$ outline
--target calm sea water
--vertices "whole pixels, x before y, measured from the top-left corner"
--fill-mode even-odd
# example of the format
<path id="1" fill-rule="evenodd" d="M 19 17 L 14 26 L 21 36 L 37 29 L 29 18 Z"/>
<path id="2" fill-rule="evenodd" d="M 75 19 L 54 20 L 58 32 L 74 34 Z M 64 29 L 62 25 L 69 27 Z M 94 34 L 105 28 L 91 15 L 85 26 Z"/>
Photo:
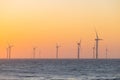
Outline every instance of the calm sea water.
<path id="1" fill-rule="evenodd" d="M 92 60 L 88 59 L 80 60 L 72 60 L 74 59 L 68 60 L 57 60 L 51 59 L 45 60 L 45 59 L 43 60 L 0 60 L 0 80 L 120 80 L 120 59 L 108 60 Z"/>

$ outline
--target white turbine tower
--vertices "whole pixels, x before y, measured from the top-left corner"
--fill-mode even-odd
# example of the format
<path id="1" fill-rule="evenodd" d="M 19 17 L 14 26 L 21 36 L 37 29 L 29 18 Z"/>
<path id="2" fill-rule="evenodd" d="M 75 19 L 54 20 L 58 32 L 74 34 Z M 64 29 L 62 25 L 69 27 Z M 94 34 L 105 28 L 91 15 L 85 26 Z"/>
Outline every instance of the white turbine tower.
<path id="1" fill-rule="evenodd" d="M 78 50 L 77 59 L 80 59 L 80 53 L 81 43 L 81 39 L 80 42 L 77 43 L 78 47 Z"/>
<path id="2" fill-rule="evenodd" d="M 96 59 L 98 59 L 99 46 L 99 41 L 101 40 L 103 40 L 98 37 L 98 33 L 96 31 L 96 40 L 95 38 L 96 44 Z"/>

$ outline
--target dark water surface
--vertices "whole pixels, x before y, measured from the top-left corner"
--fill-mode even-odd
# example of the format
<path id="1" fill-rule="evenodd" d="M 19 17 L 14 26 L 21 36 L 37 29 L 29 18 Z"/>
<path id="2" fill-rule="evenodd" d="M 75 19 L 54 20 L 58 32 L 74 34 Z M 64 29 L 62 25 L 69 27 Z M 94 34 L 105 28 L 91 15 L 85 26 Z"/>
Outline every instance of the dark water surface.
<path id="1" fill-rule="evenodd" d="M 21 60 L 13 59 L 15 60 L 0 60 L 0 80 L 120 80 L 120 59 L 102 60 L 83 59 L 84 60 L 66 59 L 57 60 L 53 59 L 42 59 L 30 60 L 25 59 Z"/>

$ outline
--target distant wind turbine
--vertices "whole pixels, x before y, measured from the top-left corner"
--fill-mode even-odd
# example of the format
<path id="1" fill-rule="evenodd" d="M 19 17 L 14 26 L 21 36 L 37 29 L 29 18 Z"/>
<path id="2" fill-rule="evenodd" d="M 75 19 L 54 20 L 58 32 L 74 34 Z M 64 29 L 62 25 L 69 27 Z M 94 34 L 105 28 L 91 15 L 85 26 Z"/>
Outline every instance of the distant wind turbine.
<path id="1" fill-rule="evenodd" d="M 108 49 L 106 47 L 106 60 L 108 57 Z"/>
<path id="2" fill-rule="evenodd" d="M 33 47 L 33 59 L 35 59 L 36 51 L 36 47 Z"/>
<path id="3" fill-rule="evenodd" d="M 98 59 L 98 55 L 99 47 L 99 41 L 103 39 L 100 39 L 98 36 L 98 35 L 97 31 L 95 31 L 96 33 L 96 40 L 95 38 L 96 44 L 96 59 Z"/>
<path id="4" fill-rule="evenodd" d="M 56 59 L 58 59 L 59 55 L 59 49 L 60 47 L 57 43 L 56 46 Z"/>
<path id="5" fill-rule="evenodd" d="M 8 59 L 11 59 L 11 48 L 14 46 L 9 44 L 8 44 Z"/>
<path id="6" fill-rule="evenodd" d="M 77 43 L 78 47 L 78 53 L 77 58 L 80 59 L 80 53 L 81 43 L 81 39 L 80 42 Z"/>

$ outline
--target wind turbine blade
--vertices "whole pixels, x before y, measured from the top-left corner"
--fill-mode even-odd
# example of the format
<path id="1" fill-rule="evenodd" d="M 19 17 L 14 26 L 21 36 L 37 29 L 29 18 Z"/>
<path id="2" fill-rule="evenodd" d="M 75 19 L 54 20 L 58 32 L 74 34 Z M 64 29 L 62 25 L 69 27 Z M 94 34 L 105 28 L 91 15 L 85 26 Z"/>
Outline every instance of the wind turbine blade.
<path id="1" fill-rule="evenodd" d="M 81 41 L 80 39 L 80 43 L 81 45 Z"/>
<path id="2" fill-rule="evenodd" d="M 80 48 L 81 46 L 81 39 L 80 41 Z"/>
<path id="3" fill-rule="evenodd" d="M 96 36 L 98 39 L 98 34 L 96 30 Z"/>
<path id="4" fill-rule="evenodd" d="M 56 43 L 56 46 L 58 46 L 58 43 Z"/>
<path id="5" fill-rule="evenodd" d="M 98 38 L 98 34 L 96 28 L 93 29 L 95 29 L 96 37 L 97 38 Z"/>

